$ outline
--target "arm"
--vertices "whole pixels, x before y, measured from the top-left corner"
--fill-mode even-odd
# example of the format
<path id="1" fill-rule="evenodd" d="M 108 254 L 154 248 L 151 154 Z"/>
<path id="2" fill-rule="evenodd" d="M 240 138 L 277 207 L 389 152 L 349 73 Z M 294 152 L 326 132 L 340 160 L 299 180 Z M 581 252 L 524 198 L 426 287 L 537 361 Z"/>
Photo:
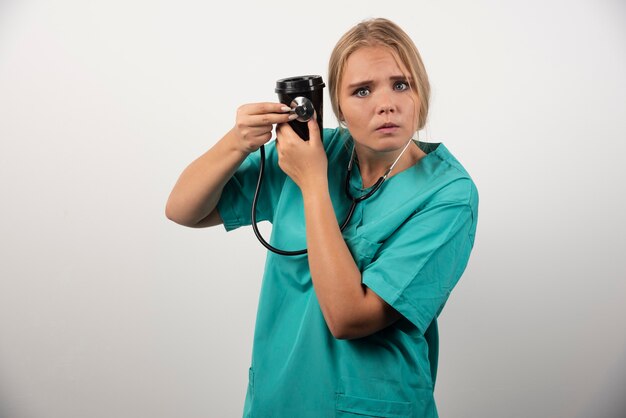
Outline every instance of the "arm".
<path id="1" fill-rule="evenodd" d="M 338 339 L 350 339 L 366 336 L 386 327 L 402 316 L 372 291 L 361 284 L 361 274 L 344 240 L 335 216 L 328 189 L 327 172 L 327 158 L 320 138 L 319 129 L 313 118 L 309 123 L 310 141 L 303 141 L 286 125 L 280 125 L 277 129 L 278 139 L 279 165 L 299 186 L 303 194 L 305 215 L 309 266 L 315 291 L 323 314 L 331 333 Z"/>
<path id="2" fill-rule="evenodd" d="M 226 135 L 204 154 L 190 164 L 181 174 L 168 199 L 165 210 L 167 218 L 182 225 L 192 227 L 204 227 L 216 225 L 222 222 L 216 207 L 221 195 L 223 188 L 249 154 L 271 139 L 273 124 L 287 122 L 291 118 L 281 103 L 259 103 L 241 106 L 238 110 L 236 124 Z"/>
<path id="3" fill-rule="evenodd" d="M 231 129 L 223 138 L 204 154 L 194 161 L 183 171 L 171 193 L 166 205 L 166 214 L 167 218 L 181 225 L 192 227 L 203 227 L 217 225 L 222 223 L 221 218 L 215 209 L 225 185 L 248 154 L 238 148 L 238 140 Z"/>
<path id="4" fill-rule="evenodd" d="M 335 216 L 327 185 L 321 181 L 316 185 L 312 185 L 303 191 L 305 210 L 307 243 L 310 269 L 315 290 L 324 316 L 331 332 L 337 339 L 350 339 L 363 337 L 374 333 L 390 325 L 402 316 L 399 313 L 372 291 L 361 283 L 361 274 L 344 240 Z"/>

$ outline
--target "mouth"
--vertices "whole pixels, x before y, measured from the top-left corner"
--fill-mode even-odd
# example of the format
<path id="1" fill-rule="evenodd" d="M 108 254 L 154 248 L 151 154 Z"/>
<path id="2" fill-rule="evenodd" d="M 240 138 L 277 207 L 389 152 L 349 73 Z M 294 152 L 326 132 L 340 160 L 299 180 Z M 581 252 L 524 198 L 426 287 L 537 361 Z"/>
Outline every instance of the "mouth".
<path id="1" fill-rule="evenodd" d="M 375 130 L 380 131 L 391 131 L 399 127 L 399 126 L 393 123 L 389 123 L 389 122 L 381 125 Z"/>

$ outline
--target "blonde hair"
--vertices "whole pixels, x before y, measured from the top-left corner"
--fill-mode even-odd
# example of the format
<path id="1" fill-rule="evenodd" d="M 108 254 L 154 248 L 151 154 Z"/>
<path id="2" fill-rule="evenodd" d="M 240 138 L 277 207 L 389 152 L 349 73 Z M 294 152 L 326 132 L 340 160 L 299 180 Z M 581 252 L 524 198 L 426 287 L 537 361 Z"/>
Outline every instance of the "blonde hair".
<path id="1" fill-rule="evenodd" d="M 339 101 L 339 90 L 347 61 L 351 54 L 362 47 L 373 46 L 382 46 L 388 48 L 396 60 L 408 70 L 410 88 L 416 94 L 420 104 L 420 111 L 416 118 L 418 132 L 425 126 L 429 106 L 430 86 L 425 68 L 416 46 L 407 34 L 396 24 L 386 18 L 375 18 L 360 22 L 343 35 L 334 47 L 329 61 L 328 74 L 328 83 L 330 99 L 333 111 L 341 128 L 346 128 L 342 122 Z"/>

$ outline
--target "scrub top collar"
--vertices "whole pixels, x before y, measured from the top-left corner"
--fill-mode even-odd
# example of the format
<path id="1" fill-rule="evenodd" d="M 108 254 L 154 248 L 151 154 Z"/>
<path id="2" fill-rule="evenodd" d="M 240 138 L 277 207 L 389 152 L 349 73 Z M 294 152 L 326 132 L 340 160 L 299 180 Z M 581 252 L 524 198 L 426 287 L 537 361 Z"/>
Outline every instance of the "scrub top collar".
<path id="1" fill-rule="evenodd" d="M 392 181 L 396 178 L 400 178 L 404 177 L 417 168 L 423 160 L 427 158 L 432 154 L 436 155 L 441 152 L 445 152 L 445 146 L 441 143 L 431 143 L 414 140 L 413 141 L 421 150 L 427 154 L 427 155 L 415 164 L 398 173 L 386 179 L 385 183 Z M 359 166 L 356 162 L 353 165 L 350 180 L 350 186 L 353 193 L 366 193 L 372 189 L 374 185 L 367 188 L 362 188 L 362 179 Z M 350 152 L 348 154 L 346 161 L 349 161 Z M 384 183 L 381 187 L 382 188 L 386 187 Z M 351 137 L 350 141 L 354 141 Z"/>

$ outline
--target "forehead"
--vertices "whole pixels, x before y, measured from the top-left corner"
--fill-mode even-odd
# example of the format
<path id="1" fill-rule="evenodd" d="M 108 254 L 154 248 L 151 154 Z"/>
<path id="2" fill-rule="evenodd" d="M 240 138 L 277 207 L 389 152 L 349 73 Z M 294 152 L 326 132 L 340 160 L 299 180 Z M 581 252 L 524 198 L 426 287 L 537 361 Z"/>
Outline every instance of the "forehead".
<path id="1" fill-rule="evenodd" d="M 355 79 L 365 79 L 369 80 L 397 75 L 408 74 L 405 66 L 399 61 L 388 47 L 380 46 L 368 46 L 357 49 L 349 56 L 345 64 L 342 84 L 356 81 Z"/>

